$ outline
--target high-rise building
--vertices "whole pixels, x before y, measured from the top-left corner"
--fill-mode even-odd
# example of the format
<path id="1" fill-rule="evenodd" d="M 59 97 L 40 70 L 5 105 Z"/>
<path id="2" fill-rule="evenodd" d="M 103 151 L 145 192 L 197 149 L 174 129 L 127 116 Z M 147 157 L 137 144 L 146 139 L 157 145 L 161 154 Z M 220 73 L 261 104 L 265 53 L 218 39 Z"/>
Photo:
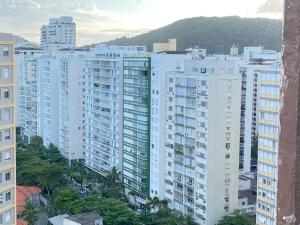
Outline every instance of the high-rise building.
<path id="1" fill-rule="evenodd" d="M 167 92 L 166 87 L 167 80 L 166 79 L 167 73 L 171 71 L 184 71 L 184 59 L 190 59 L 191 55 L 187 54 L 187 52 L 172 52 L 168 53 L 164 52 L 151 55 L 151 130 L 150 134 L 151 140 L 150 163 L 150 197 L 157 197 L 163 200 L 165 194 L 164 189 L 165 183 L 164 179 L 165 175 L 165 160 L 166 156 L 165 147 L 165 140 L 166 134 L 165 123 L 166 105 L 168 100 L 165 97 Z"/>
<path id="2" fill-rule="evenodd" d="M 83 153 L 85 164 L 88 168 L 92 169 L 105 176 L 115 166 L 121 173 L 122 167 L 123 149 L 122 145 L 123 139 L 122 137 L 123 131 L 123 57 L 137 55 L 146 52 L 146 47 L 138 46 L 114 46 L 98 45 L 92 49 L 86 61 L 86 65 L 84 77 L 85 82 L 84 115 L 84 135 L 83 139 L 84 151 Z"/>
<path id="3" fill-rule="evenodd" d="M 0 157 L 0 177 L 1 181 L 0 188 L 0 220 L 3 224 L 12 225 L 16 224 L 16 214 L 15 209 L 16 195 L 15 191 L 16 179 L 16 172 L 15 174 L 16 164 L 15 157 L 16 153 L 15 149 L 16 145 L 15 139 L 16 135 L 15 128 L 15 88 L 14 65 L 14 57 L 13 52 L 14 44 L 10 35 L 1 35 L 0 38 Z"/>
<path id="4" fill-rule="evenodd" d="M 199 224 L 212 225 L 216 224 L 221 217 L 235 210 L 238 206 L 238 176 L 240 117 L 240 108 L 241 80 L 238 66 L 235 61 L 222 57 L 209 57 L 204 59 L 199 58 L 185 61 L 184 72 L 171 72 L 167 74 L 165 85 L 166 95 L 161 97 L 166 100 L 165 128 L 165 154 L 164 186 L 165 190 L 164 196 L 170 207 L 195 218 Z"/>
<path id="5" fill-rule="evenodd" d="M 45 147 L 51 144 L 53 144 L 58 147 L 64 157 L 70 161 L 83 159 L 83 145 L 82 141 L 83 129 L 83 77 L 85 65 L 85 52 L 71 52 L 59 51 L 55 54 L 44 54 L 38 58 L 38 71 L 37 75 L 38 79 L 38 129 L 37 134 L 43 138 Z"/>
<path id="6" fill-rule="evenodd" d="M 37 89 L 38 89 L 38 79 L 37 74 L 38 66 L 38 62 L 37 58 L 42 52 L 41 48 L 35 47 L 16 47 L 15 50 L 16 72 L 16 120 L 17 126 L 21 128 L 21 135 L 24 142 L 28 143 L 31 137 L 37 135 L 38 121 L 38 97 L 39 97 Z"/>
<path id="7" fill-rule="evenodd" d="M 277 188 L 278 178 L 278 157 L 279 135 L 280 94 L 281 82 L 281 78 L 280 71 L 281 67 L 280 62 L 272 64 L 268 68 L 264 68 L 259 71 L 259 78 L 258 107 L 258 112 L 257 116 L 259 125 L 258 128 L 258 149 L 257 184 L 257 195 L 256 218 L 256 225 L 276 225 Z"/>
<path id="8" fill-rule="evenodd" d="M 60 59 L 55 55 L 48 55 L 46 54 L 41 56 L 38 60 L 39 67 L 38 68 L 38 97 L 38 135 L 42 137 L 44 142 L 44 145 L 47 146 L 50 144 L 54 144 L 55 146 L 59 146 L 59 90 L 59 86 L 60 64 Z"/>
<path id="9" fill-rule="evenodd" d="M 75 48 L 76 46 L 76 25 L 73 21 L 73 17 L 63 16 L 62 17 L 56 18 L 50 18 L 48 24 L 41 27 L 40 40 L 40 46 L 43 48 L 56 48 L 60 49 L 65 48 Z"/>
<path id="10" fill-rule="evenodd" d="M 70 161 L 83 159 L 83 111 L 84 113 L 83 104 L 83 88 L 84 84 L 83 77 L 84 72 L 85 64 L 86 53 L 80 52 L 78 53 L 67 54 L 67 57 L 61 58 L 60 63 L 59 91 L 59 149 L 64 156 Z"/>
<path id="11" fill-rule="evenodd" d="M 259 86 L 258 82 L 260 78 L 260 71 L 264 69 L 264 68 L 268 68 L 270 64 L 280 61 L 281 54 L 275 51 L 269 50 L 265 50 L 261 47 L 246 47 L 244 50 L 244 54 L 243 61 L 239 63 L 241 63 L 242 80 L 241 111 L 240 154 L 240 163 L 239 167 L 242 174 L 246 174 L 251 172 L 251 150 L 252 146 L 257 139 L 258 127 L 258 98 Z"/>
<path id="12" fill-rule="evenodd" d="M 150 180 L 150 153 L 151 145 L 150 147 L 151 109 L 151 57 L 128 57 L 124 58 L 123 71 L 123 94 L 124 98 L 123 103 L 123 180 L 125 188 L 129 191 L 134 191 L 142 200 L 149 196 Z"/>

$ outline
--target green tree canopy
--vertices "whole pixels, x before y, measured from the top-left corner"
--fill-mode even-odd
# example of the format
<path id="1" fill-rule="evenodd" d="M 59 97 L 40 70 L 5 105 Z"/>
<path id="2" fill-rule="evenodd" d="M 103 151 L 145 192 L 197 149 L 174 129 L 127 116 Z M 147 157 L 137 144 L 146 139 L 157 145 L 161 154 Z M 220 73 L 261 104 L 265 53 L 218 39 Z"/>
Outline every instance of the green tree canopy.
<path id="1" fill-rule="evenodd" d="M 241 212 L 237 210 L 233 213 L 223 217 L 218 223 L 217 225 L 254 225 L 250 220 L 247 214 L 241 213 Z"/>

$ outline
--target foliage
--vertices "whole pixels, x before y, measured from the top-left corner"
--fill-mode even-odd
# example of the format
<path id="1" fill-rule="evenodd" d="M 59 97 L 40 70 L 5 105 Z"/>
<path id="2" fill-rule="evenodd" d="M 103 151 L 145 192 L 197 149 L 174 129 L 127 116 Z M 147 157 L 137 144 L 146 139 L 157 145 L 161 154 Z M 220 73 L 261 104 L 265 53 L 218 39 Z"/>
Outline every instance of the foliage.
<path id="1" fill-rule="evenodd" d="M 57 148 L 50 145 L 48 149 L 44 147 L 42 138 L 36 136 L 31 139 L 31 143 L 27 145 L 22 147 L 18 145 L 17 150 L 17 184 L 22 185 L 32 185 L 41 187 L 44 191 L 50 194 L 55 188 L 60 187 L 66 184 L 66 180 L 63 175 L 66 168 L 66 163 L 65 159 L 61 156 Z"/>
<path id="2" fill-rule="evenodd" d="M 146 206 L 146 210 L 140 215 L 133 211 L 131 205 L 127 203 L 123 186 L 119 178 L 119 171 L 114 167 L 110 173 L 105 178 L 94 172 L 87 169 L 82 162 L 74 162 L 71 167 L 67 167 L 67 162 L 56 147 L 51 144 L 47 147 L 44 147 L 42 138 L 38 137 L 33 137 L 30 144 L 26 145 L 22 145 L 18 144 L 17 151 L 17 183 L 23 185 L 33 185 L 41 187 L 43 191 L 48 193 L 49 202 L 48 213 L 52 216 L 65 213 L 72 214 L 77 214 L 87 212 L 95 212 L 103 216 L 105 225 L 194 225 L 193 219 L 189 217 L 183 216 L 167 208 L 167 201 L 156 198 L 149 198 Z M 74 180 L 82 185 L 89 185 L 94 187 L 88 196 L 83 196 L 69 184 L 66 181 Z M 29 205 L 23 217 L 36 219 L 34 215 L 35 211 Z"/>
<path id="3" fill-rule="evenodd" d="M 54 193 L 53 203 L 53 207 L 57 209 L 61 214 L 66 213 L 70 213 L 70 210 L 72 210 L 74 206 L 72 204 L 78 200 L 80 196 L 78 192 L 71 188 L 65 188 L 67 187 L 59 189 Z"/>
<path id="4" fill-rule="evenodd" d="M 77 214 L 87 212 L 95 212 L 100 214 L 104 219 L 106 225 L 139 225 L 138 218 L 134 211 L 130 210 L 126 204 L 116 199 L 103 197 L 99 195 L 95 194 L 88 196 L 84 197 L 80 197 L 78 193 L 71 189 L 66 188 L 57 191 L 53 200 L 53 205 L 57 208 L 60 213 L 66 213 Z"/>
<path id="5" fill-rule="evenodd" d="M 34 208 L 34 206 L 31 201 L 26 201 L 25 206 L 24 204 L 25 211 L 22 213 L 21 218 L 22 218 L 28 222 L 28 225 L 32 225 L 37 221 L 38 217 L 37 213 Z"/>
<path id="6" fill-rule="evenodd" d="M 193 219 L 193 218 L 189 216 L 185 216 L 175 211 L 166 208 L 163 210 L 157 210 L 159 211 L 153 213 L 147 212 L 143 212 L 140 216 L 140 220 L 142 224 L 147 225 L 197 225 L 197 224 Z"/>
<path id="7" fill-rule="evenodd" d="M 244 214 L 237 210 L 235 212 L 229 215 L 225 216 L 219 221 L 217 225 L 253 225 L 253 223 L 252 223 L 247 215 L 248 214 Z"/>
<path id="8" fill-rule="evenodd" d="M 184 50 L 196 46 L 207 49 L 209 53 L 215 53 L 224 54 L 229 53 L 229 50 L 232 44 L 238 44 L 241 49 L 247 46 L 256 46 L 261 45 L 268 49 L 272 49 L 280 51 L 281 41 L 281 30 L 282 26 L 280 20 L 275 20 L 259 18 L 222 17 L 195 17 L 177 21 L 167 26 L 130 38 L 123 37 L 115 40 L 107 42 L 108 44 L 127 45 L 146 45 L 148 50 L 152 50 L 153 42 L 166 42 L 171 38 L 177 38 L 177 50 Z"/>

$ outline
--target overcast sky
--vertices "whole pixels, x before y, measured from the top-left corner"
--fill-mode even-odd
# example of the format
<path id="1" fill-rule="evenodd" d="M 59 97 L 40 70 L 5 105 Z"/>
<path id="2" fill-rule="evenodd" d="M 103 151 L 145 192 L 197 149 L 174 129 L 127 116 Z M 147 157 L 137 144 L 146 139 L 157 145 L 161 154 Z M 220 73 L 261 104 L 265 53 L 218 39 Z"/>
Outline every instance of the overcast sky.
<path id="1" fill-rule="evenodd" d="M 41 25 L 47 23 L 49 18 L 65 15 L 73 17 L 77 25 L 77 41 L 78 45 L 100 42 L 123 36 L 131 36 L 145 32 L 171 23 L 177 20 L 190 17 L 205 16 L 230 16 L 235 15 L 243 17 L 257 17 L 282 18 L 282 0 L 0 0 L 0 32 L 8 32 L 16 34 L 34 42 L 39 42 L 39 30 Z"/>

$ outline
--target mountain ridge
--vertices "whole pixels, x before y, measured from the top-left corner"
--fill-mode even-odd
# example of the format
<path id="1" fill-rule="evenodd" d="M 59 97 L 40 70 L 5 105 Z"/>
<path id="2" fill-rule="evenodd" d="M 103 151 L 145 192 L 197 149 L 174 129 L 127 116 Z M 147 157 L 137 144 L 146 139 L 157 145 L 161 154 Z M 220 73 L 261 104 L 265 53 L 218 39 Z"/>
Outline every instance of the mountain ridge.
<path id="1" fill-rule="evenodd" d="M 235 16 L 229 17 L 195 17 L 179 20 L 166 26 L 130 38 L 124 37 L 116 39 L 111 41 L 105 42 L 106 44 L 125 45 L 145 45 L 151 52 L 153 42 L 166 42 L 171 38 L 177 38 L 177 49 L 181 51 L 191 47 L 198 46 L 207 49 L 208 53 L 225 54 L 229 53 L 230 47 L 234 44 L 239 45 L 240 49 L 247 46 L 256 46 L 261 45 L 268 49 L 280 51 L 281 43 L 282 21 L 274 19 L 258 18 L 243 18 Z"/>

